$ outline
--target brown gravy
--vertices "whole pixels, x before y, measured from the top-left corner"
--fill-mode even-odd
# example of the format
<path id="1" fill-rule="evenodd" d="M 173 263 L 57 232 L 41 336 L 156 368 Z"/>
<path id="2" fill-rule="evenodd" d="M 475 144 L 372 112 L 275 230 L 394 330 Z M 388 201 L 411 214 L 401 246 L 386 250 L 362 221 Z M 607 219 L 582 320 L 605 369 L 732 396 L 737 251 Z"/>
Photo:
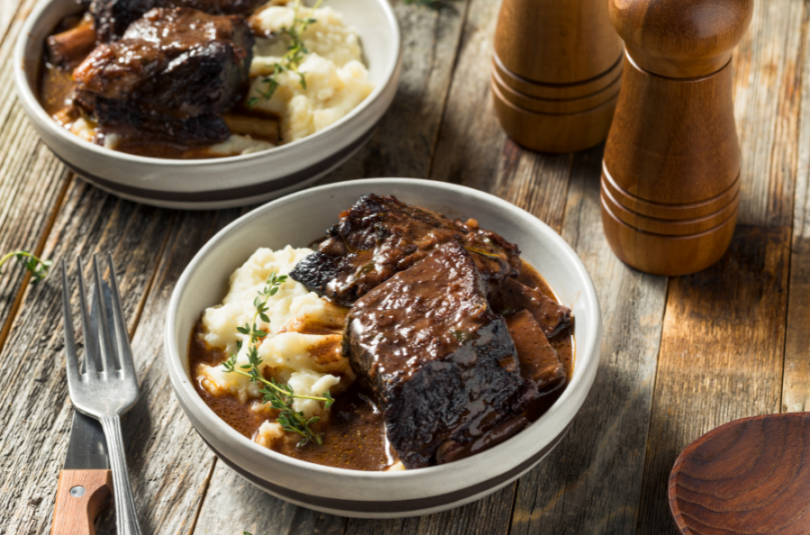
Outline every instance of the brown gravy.
<path id="1" fill-rule="evenodd" d="M 323 435 L 323 445 L 308 444 L 300 448 L 294 439 L 275 442 L 273 450 L 298 459 L 332 467 L 371 471 L 385 470 L 396 461 L 396 453 L 387 451 L 383 417 L 355 383 L 345 392 L 335 396 L 336 400 L 330 411 L 329 420 L 316 423 L 313 429 Z M 247 438 L 251 440 L 266 417 L 252 411 L 249 404 L 242 404 L 234 396 L 214 396 L 202 387 L 196 376 L 196 370 L 200 364 L 219 365 L 228 358 L 223 351 L 208 346 L 201 338 L 202 324 L 198 322 L 191 333 L 188 352 L 189 364 L 194 380 L 195 389 L 208 406 L 223 420 Z M 575 345 L 572 325 L 549 340 L 559 354 L 570 381 L 575 359 Z M 541 417 L 559 397 L 567 384 L 542 397 L 529 407 L 526 415 L 531 422 Z M 556 299 L 556 295 L 537 271 L 524 262 L 520 281 Z"/>

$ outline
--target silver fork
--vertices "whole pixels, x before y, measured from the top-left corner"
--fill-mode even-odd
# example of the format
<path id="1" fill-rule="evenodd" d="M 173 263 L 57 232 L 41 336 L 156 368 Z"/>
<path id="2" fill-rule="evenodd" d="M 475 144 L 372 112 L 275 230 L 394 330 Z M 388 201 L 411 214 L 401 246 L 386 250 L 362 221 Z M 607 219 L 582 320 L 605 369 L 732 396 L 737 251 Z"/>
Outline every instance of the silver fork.
<path id="1" fill-rule="evenodd" d="M 110 327 L 100 265 L 95 254 L 93 260 L 96 304 L 98 308 L 98 340 L 92 340 L 93 331 L 87 310 L 86 295 L 81 257 L 77 258 L 81 321 L 85 340 L 84 347 L 84 364 L 86 372 L 81 374 L 76 349 L 66 265 L 62 261 L 63 307 L 68 387 L 72 405 L 81 413 L 99 420 L 104 431 L 109 452 L 113 481 L 117 528 L 118 535 L 141 535 L 126 465 L 124 445 L 121 430 L 120 417 L 134 405 L 138 397 L 138 387 L 128 335 L 124 319 L 112 256 L 108 254 L 110 273 L 110 298 L 114 325 Z M 101 359 L 95 354 L 98 349 Z M 102 370 L 97 368 L 100 361 Z"/>

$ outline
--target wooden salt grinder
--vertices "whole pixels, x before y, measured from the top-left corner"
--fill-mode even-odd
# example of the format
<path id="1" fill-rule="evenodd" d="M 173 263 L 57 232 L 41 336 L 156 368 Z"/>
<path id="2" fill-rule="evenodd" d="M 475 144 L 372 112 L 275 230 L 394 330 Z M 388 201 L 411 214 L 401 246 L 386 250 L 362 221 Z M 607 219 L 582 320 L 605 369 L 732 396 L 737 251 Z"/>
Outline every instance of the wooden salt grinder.
<path id="1" fill-rule="evenodd" d="M 621 83 L 622 43 L 608 19 L 607 0 L 503 0 L 495 34 L 491 84 L 496 114 L 506 133 L 518 143 L 531 149 L 546 152 L 571 152 L 591 147 L 605 140 L 615 108 Z"/>
<path id="2" fill-rule="evenodd" d="M 747 29 L 752 16 L 753 0 L 609 0 L 610 20 L 626 44 L 621 94 L 604 153 L 601 198 L 604 231 L 614 252 L 628 265 L 649 273 L 674 276 L 698 272 L 717 262 L 729 246 L 736 222 L 740 171 L 740 153 L 733 112 L 731 66 L 732 51 Z"/>

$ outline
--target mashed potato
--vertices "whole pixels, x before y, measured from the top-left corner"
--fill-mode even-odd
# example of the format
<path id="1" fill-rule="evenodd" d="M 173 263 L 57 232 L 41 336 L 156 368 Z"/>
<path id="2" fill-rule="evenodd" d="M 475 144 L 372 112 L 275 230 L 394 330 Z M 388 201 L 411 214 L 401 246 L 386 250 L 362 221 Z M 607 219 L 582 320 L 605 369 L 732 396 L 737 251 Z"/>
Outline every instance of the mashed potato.
<path id="1" fill-rule="evenodd" d="M 207 150 L 211 155 L 224 156 L 249 154 L 271 148 L 276 146 L 268 142 L 262 140 L 254 139 L 250 136 L 246 135 L 240 135 L 232 134 L 226 141 L 210 146 Z"/>
<path id="2" fill-rule="evenodd" d="M 270 88 L 271 82 L 266 79 L 287 50 L 290 41 L 281 31 L 292 26 L 296 10 L 290 5 L 276 5 L 272 3 L 252 16 L 254 27 L 279 36 L 273 39 L 257 39 L 251 69 L 251 76 L 255 76 L 247 97 L 254 109 L 273 113 L 281 118 L 281 136 L 284 144 L 310 135 L 327 127 L 343 117 L 358 105 L 372 92 L 374 85 L 368 81 L 368 72 L 362 61 L 362 52 L 356 32 L 344 24 L 341 14 L 328 7 L 314 9 L 299 7 L 298 19 L 309 17 L 315 20 L 302 34 L 302 41 L 309 52 L 299 66 L 297 72 L 284 71 L 275 76 L 275 81 L 278 85 L 270 99 L 263 98 Z M 300 82 L 304 76 L 305 86 Z"/>
<path id="3" fill-rule="evenodd" d="M 347 360 L 340 355 L 341 334 L 306 334 L 314 324 L 318 326 L 317 332 L 340 331 L 345 320 L 345 311 L 312 293 L 299 283 L 288 278 L 275 295 L 269 297 L 266 304 L 269 323 L 257 318 L 257 327 L 269 334 L 258 343 L 258 354 L 262 361 L 260 368 L 264 373 L 268 372 L 281 383 L 288 383 L 298 395 L 321 396 L 328 391 L 338 392 L 341 378 L 354 378 Z M 249 336 L 238 332 L 237 328 L 253 321 L 255 310 L 254 300 L 272 273 L 280 275 L 288 274 L 299 261 L 313 251 L 305 248 L 295 249 L 289 246 L 277 251 L 260 247 L 230 278 L 230 289 L 221 304 L 205 310 L 202 320 L 202 337 L 209 346 L 237 355 L 236 366 L 248 364 Z M 260 386 L 238 373 L 226 371 L 223 365 L 211 366 L 201 363 L 196 372 L 202 386 L 215 396 L 233 395 L 243 403 L 254 402 L 253 410 L 262 411 L 268 407 L 261 404 Z M 324 411 L 322 403 L 316 400 L 295 398 L 292 409 L 302 412 L 308 418 Z M 265 422 L 254 439 L 267 446 L 280 436 L 280 428 L 273 422 Z"/>

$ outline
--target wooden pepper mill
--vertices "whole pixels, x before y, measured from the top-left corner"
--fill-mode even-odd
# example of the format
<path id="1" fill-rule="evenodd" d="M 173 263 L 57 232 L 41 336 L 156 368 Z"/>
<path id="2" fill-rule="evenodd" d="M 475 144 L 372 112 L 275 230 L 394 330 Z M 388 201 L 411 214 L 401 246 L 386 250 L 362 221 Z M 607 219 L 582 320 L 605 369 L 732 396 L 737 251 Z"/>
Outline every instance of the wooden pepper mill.
<path id="1" fill-rule="evenodd" d="M 491 83 L 496 113 L 504 130 L 516 142 L 530 149 L 546 152 L 573 152 L 591 147 L 604 141 L 610 127 L 619 93 L 622 69 L 622 43 L 609 21 L 607 0 L 503 0 L 495 33 Z"/>
<path id="2" fill-rule="evenodd" d="M 735 228 L 739 200 L 740 152 L 733 112 L 731 63 L 732 51 L 747 29 L 752 16 L 753 0 L 609 0 L 610 19 L 625 43 L 623 87 L 605 149 L 601 187 L 602 216 L 605 233 L 614 253 L 630 266 L 649 273 L 675 276 L 698 272 L 717 262 L 727 249 Z"/>

